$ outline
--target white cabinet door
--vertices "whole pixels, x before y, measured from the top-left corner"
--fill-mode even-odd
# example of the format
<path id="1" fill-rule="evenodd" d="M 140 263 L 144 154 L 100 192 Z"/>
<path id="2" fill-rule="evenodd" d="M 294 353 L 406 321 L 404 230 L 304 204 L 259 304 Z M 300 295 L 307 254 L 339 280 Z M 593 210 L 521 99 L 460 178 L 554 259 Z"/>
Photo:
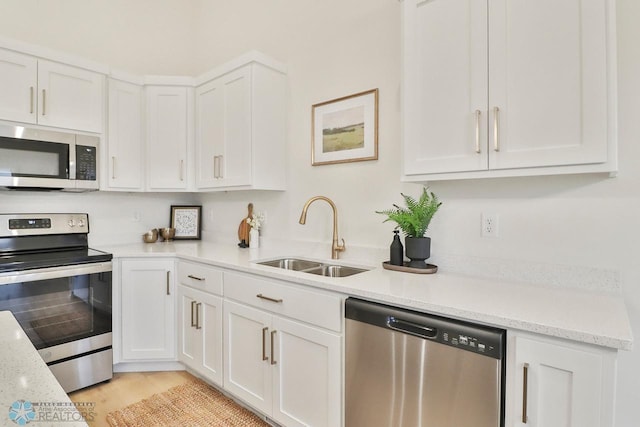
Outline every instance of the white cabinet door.
<path id="1" fill-rule="evenodd" d="M 224 388 L 237 396 L 255 408 L 267 414 L 272 412 L 272 375 L 270 362 L 271 358 L 269 341 L 270 333 L 271 315 L 266 312 L 225 300 L 224 305 L 224 342 L 225 346 L 224 355 Z"/>
<path id="2" fill-rule="evenodd" d="M 182 285 L 178 285 L 178 360 L 191 368 L 196 369 L 200 366 L 202 349 L 199 340 L 199 331 L 196 327 L 197 325 L 195 320 L 197 299 L 195 295 L 195 290 Z"/>
<path id="3" fill-rule="evenodd" d="M 175 307 L 174 264 L 173 260 L 161 260 L 127 259 L 121 261 L 121 299 L 122 331 L 122 355 L 123 361 L 147 360 L 168 360 L 175 359 L 176 342 L 175 337 L 176 324 Z"/>
<path id="4" fill-rule="evenodd" d="M 38 59 L 38 124 L 98 133 L 103 131 L 104 76 L 101 74 L 62 64 Z"/>
<path id="5" fill-rule="evenodd" d="M 152 86 L 146 88 L 147 112 L 147 138 L 146 153 L 147 189 L 152 190 L 187 190 L 187 179 L 188 115 L 188 95 L 186 87 Z"/>
<path id="6" fill-rule="evenodd" d="M 178 359 L 217 385 L 222 386 L 223 382 L 222 368 L 223 364 L 223 313 L 222 298 L 181 285 L 178 285 L 178 292 L 179 309 L 178 318 L 179 332 Z"/>
<path id="7" fill-rule="evenodd" d="M 488 168 L 486 148 L 487 134 L 487 119 L 486 112 L 488 83 L 487 68 L 487 12 L 486 3 L 466 0 L 404 0 L 404 49 L 405 53 L 403 126 L 404 132 L 404 169 L 406 175 L 417 174 L 484 170 Z"/>
<path id="8" fill-rule="evenodd" d="M 565 165 L 605 162 L 607 158 L 608 127 L 607 12 L 606 0 L 541 0 L 533 2 L 526 0 L 489 0 L 489 53 L 490 169 L 499 169 Z M 494 134 L 497 120 L 498 136 Z M 494 108 L 499 109 L 497 118 Z"/>
<path id="9" fill-rule="evenodd" d="M 273 416 L 276 421 L 290 427 L 299 426 L 335 427 L 341 425 L 342 390 L 341 371 L 341 336 L 276 316 L 273 320 L 273 328 L 270 332 L 270 344 L 274 346 L 271 363 L 274 368 L 274 383 Z"/>
<path id="10" fill-rule="evenodd" d="M 616 6 L 614 0 L 493 0 L 473 2 L 465 0 L 406 0 L 404 4 L 403 145 L 404 173 L 408 180 L 422 180 L 608 171 L 615 170 L 615 27 L 611 18 Z"/>
<path id="11" fill-rule="evenodd" d="M 30 123 L 36 123 L 37 103 L 37 60 L 32 57 L 6 50 L 0 49 L 0 119 Z"/>
<path id="12" fill-rule="evenodd" d="M 607 427 L 612 425 L 613 418 L 607 405 L 614 391 L 607 377 L 613 377 L 615 373 L 614 363 L 604 350 L 600 350 L 590 346 L 568 345 L 548 341 L 515 336 L 515 364 L 511 373 L 515 378 L 513 426 L 524 427 Z"/>
<path id="13" fill-rule="evenodd" d="M 142 88 L 137 85 L 116 80 L 108 79 L 108 128 L 106 149 L 106 160 L 105 164 L 107 168 L 103 176 L 107 176 L 106 190 L 142 191 L 143 187 L 143 155 L 144 141 L 142 135 Z"/>
<path id="14" fill-rule="evenodd" d="M 252 159 L 251 134 L 252 119 L 251 114 L 251 67 L 247 66 L 196 88 L 196 110 L 197 178 L 198 188 L 227 187 L 251 184 Z"/>

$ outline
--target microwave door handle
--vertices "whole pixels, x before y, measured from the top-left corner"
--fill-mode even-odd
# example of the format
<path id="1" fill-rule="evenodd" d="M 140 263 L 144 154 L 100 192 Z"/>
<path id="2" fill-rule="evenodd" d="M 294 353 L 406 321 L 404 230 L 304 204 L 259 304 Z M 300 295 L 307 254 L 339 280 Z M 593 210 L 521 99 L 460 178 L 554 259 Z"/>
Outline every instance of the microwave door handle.
<path id="1" fill-rule="evenodd" d="M 74 180 L 76 179 L 76 152 L 77 154 L 76 148 L 76 144 L 74 143 L 70 143 L 69 146 L 69 165 L 68 178 Z"/>

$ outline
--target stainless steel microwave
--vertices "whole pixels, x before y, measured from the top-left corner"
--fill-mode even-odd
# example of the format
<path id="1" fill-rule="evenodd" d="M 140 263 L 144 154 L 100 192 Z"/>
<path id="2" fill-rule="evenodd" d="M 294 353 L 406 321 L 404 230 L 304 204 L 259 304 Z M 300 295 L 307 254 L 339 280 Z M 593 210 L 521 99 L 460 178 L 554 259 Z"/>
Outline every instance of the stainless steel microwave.
<path id="1" fill-rule="evenodd" d="M 98 159 L 99 137 L 31 128 L 23 126 L 0 124 L 0 189 L 18 189 L 84 191 L 98 190 L 99 186 L 97 165 Z"/>

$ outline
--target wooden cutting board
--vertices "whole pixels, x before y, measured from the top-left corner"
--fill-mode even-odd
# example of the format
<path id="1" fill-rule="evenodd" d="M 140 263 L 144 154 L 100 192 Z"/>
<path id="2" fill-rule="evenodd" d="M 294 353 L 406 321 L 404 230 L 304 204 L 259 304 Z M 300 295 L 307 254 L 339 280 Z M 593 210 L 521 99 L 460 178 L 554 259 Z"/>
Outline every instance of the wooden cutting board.
<path id="1" fill-rule="evenodd" d="M 240 243 L 244 242 L 247 246 L 249 243 L 249 233 L 252 227 L 247 223 L 247 219 L 252 218 L 253 214 L 253 204 L 249 202 L 248 207 L 248 216 L 243 219 L 239 225 L 238 230 L 238 236 Z"/>

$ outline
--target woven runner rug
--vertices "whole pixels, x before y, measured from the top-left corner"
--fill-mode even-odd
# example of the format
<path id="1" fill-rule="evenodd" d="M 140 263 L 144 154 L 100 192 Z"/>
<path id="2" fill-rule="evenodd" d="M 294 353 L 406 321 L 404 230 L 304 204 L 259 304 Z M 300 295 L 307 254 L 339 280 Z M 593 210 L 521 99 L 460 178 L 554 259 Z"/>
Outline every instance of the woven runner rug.
<path id="1" fill-rule="evenodd" d="M 195 379 L 148 398 L 107 415 L 107 421 L 111 427 L 149 427 L 153 426 L 174 427 L 206 427 L 270 427 L 267 423 L 251 412 L 236 403 L 202 381 Z"/>

